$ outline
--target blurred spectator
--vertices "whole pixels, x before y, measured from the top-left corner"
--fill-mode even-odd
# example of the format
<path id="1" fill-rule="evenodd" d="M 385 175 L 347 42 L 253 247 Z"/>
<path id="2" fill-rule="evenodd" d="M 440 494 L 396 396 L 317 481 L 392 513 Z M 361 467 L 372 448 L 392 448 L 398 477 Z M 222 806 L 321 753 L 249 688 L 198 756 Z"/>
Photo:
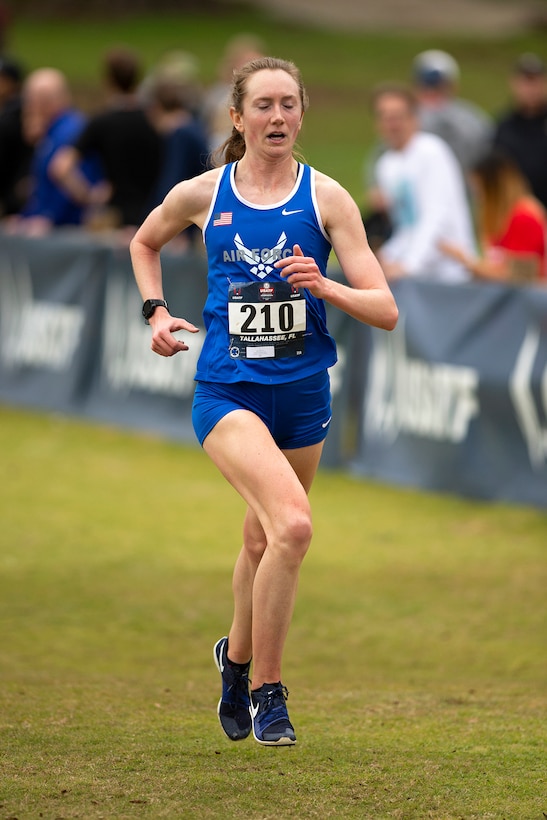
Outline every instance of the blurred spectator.
<path id="1" fill-rule="evenodd" d="M 232 133 L 232 124 L 229 113 L 230 96 L 233 72 L 251 60 L 265 55 L 265 47 L 263 41 L 258 37 L 252 34 L 242 33 L 229 40 L 226 46 L 218 67 L 218 77 L 217 82 L 210 86 L 205 95 L 203 113 L 212 152 L 217 150 Z"/>
<path id="2" fill-rule="evenodd" d="M 136 92 L 141 75 L 141 65 L 137 55 L 125 48 L 116 48 L 106 54 L 104 60 L 104 73 L 109 99 L 105 110 L 92 117 L 75 143 L 58 154 L 52 171 L 56 179 L 75 200 L 88 207 L 104 205 L 107 209 L 107 227 L 138 226 L 147 212 L 150 199 L 160 169 L 161 141 L 138 100 Z M 99 157 L 108 185 L 93 189 L 77 170 L 81 158 Z"/>
<path id="3" fill-rule="evenodd" d="M 22 208 L 28 193 L 25 183 L 29 174 L 32 155 L 32 146 L 24 139 L 22 123 L 22 98 L 21 91 L 23 79 L 22 67 L 16 61 L 0 57 L 0 216 L 18 213 Z"/>
<path id="4" fill-rule="evenodd" d="M 527 53 L 520 56 L 514 67 L 510 81 L 510 88 L 513 99 L 513 107 L 499 119 L 494 140 L 496 145 L 512 158 L 528 180 L 535 196 L 547 207 L 547 70 L 543 61 L 535 54 Z"/>
<path id="5" fill-rule="evenodd" d="M 456 60 L 446 52 L 438 50 L 428 50 L 417 55 L 412 62 L 412 80 L 417 102 L 417 111 L 420 130 L 435 134 L 443 139 L 453 151 L 464 173 L 464 184 L 467 185 L 466 171 L 490 148 L 493 136 L 493 121 L 480 107 L 457 96 L 460 70 Z M 374 250 L 390 236 L 392 228 L 387 213 L 377 209 L 367 198 L 363 211 L 363 219 L 370 243 Z M 373 183 L 373 170 L 385 147 L 380 143 L 374 146 L 366 160 L 364 171 L 365 189 L 369 189 Z"/>
<path id="6" fill-rule="evenodd" d="M 85 117 L 72 107 L 71 96 L 66 77 L 55 68 L 41 68 L 28 75 L 23 87 L 23 132 L 26 140 L 34 146 L 30 177 L 30 194 L 19 217 L 12 217 L 10 228 L 32 235 L 43 234 L 55 226 L 80 224 L 82 217 L 82 209 L 70 199 L 56 183 L 51 174 L 52 163 L 58 151 L 70 144 L 78 137 L 85 123 Z M 92 183 L 100 179 L 96 161 L 81 166 L 81 175 Z"/>
<path id="7" fill-rule="evenodd" d="M 208 166 L 209 148 L 205 132 L 201 123 L 194 115 L 192 109 L 192 98 L 188 98 L 186 86 L 176 80 L 159 78 L 152 83 L 148 90 L 148 113 L 153 124 L 162 138 L 162 162 L 150 204 L 151 208 L 161 203 L 171 188 L 179 182 L 200 175 Z M 180 238 L 178 243 L 194 242 L 199 235 L 198 229 L 191 225 L 184 233 L 184 239 Z"/>
<path id="8" fill-rule="evenodd" d="M 422 130 L 435 134 L 445 140 L 454 152 L 465 173 L 486 151 L 491 143 L 493 132 L 493 122 L 483 110 L 473 103 L 457 96 L 460 70 L 456 60 L 448 53 L 438 50 L 428 50 L 417 55 L 413 62 L 413 82 L 418 101 L 418 117 Z"/>
<path id="9" fill-rule="evenodd" d="M 185 89 L 176 82 L 168 79 L 158 79 L 151 88 L 149 96 L 148 111 L 152 123 L 162 138 L 162 162 L 152 198 L 152 207 L 160 203 L 171 188 L 180 181 L 194 177 L 206 170 L 209 152 L 209 148 L 204 129 L 200 122 L 194 115 L 191 106 L 191 101 L 186 98 Z"/>
<path id="10" fill-rule="evenodd" d="M 388 280 L 403 276 L 420 276 L 441 282 L 452 283 L 464 281 L 469 278 L 469 273 L 461 263 L 446 256 L 438 248 L 439 240 L 450 237 L 470 254 L 474 251 L 473 225 L 465 190 L 463 175 L 455 156 L 443 140 L 435 135 L 419 131 L 416 97 L 406 86 L 386 85 L 376 90 L 373 100 L 373 108 L 380 137 L 387 147 L 375 165 L 376 190 L 370 197 L 377 211 L 387 210 L 394 230 L 377 252 Z"/>
<path id="11" fill-rule="evenodd" d="M 451 257 L 462 262 L 473 275 L 484 279 L 507 280 L 515 282 L 532 282 L 547 276 L 547 254 L 546 247 L 547 225 L 547 214 L 540 202 L 533 196 L 527 181 L 513 161 L 498 150 L 494 150 L 477 163 L 471 173 L 471 182 L 476 195 L 477 215 L 482 256 L 471 255 L 452 242 L 448 236 L 446 242 L 441 243 L 441 249 Z"/>
<path id="12" fill-rule="evenodd" d="M 199 78 L 199 64 L 195 56 L 189 52 L 182 50 L 172 50 L 165 53 L 154 66 L 141 83 L 139 90 L 139 98 L 144 106 L 148 107 L 153 94 L 153 90 L 159 82 L 174 83 L 181 91 L 184 97 L 185 104 L 196 120 L 202 120 L 203 91 Z"/>

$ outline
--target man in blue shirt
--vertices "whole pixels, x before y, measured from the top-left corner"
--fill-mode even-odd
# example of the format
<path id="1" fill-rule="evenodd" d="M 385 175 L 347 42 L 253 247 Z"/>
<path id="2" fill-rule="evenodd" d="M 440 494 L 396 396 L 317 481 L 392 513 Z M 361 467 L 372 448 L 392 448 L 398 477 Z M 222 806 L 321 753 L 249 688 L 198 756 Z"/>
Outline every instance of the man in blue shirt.
<path id="1" fill-rule="evenodd" d="M 80 133 L 85 123 L 85 117 L 72 106 L 70 93 L 66 79 L 60 71 L 52 68 L 41 68 L 29 75 L 23 88 L 23 127 L 26 138 L 34 147 L 30 178 L 31 186 L 29 197 L 20 214 L 18 227 L 23 233 L 41 234 L 56 226 L 81 224 L 83 214 L 82 207 L 72 201 L 54 180 L 50 172 L 50 164 L 57 151 L 63 146 L 73 143 Z M 94 158 L 82 167 L 82 171 L 90 181 L 96 182 L 101 178 L 98 162 Z"/>

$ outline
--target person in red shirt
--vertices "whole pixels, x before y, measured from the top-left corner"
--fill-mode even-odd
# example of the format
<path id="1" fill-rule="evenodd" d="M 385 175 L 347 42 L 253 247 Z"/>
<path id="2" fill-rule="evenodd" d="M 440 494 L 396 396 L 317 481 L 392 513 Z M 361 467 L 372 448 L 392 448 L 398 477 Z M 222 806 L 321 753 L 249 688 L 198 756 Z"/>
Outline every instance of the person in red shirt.
<path id="1" fill-rule="evenodd" d="M 497 149 L 484 156 L 474 167 L 471 174 L 471 182 L 476 199 L 477 224 L 482 255 L 472 258 L 447 240 L 441 243 L 442 252 L 460 261 L 478 278 L 519 282 L 536 282 L 541 279 L 547 284 L 547 214 L 541 203 L 533 196 L 527 181 L 514 162 Z"/>

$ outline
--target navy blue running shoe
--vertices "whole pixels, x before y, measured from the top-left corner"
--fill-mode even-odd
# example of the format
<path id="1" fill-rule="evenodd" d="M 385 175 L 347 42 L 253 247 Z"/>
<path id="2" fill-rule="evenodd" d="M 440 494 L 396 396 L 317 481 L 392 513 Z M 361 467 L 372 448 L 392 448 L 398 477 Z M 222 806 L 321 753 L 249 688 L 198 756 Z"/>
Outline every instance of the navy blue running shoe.
<path id="1" fill-rule="evenodd" d="M 220 723 L 225 733 L 230 740 L 237 741 L 245 738 L 250 734 L 252 725 L 250 716 L 249 677 L 249 663 L 242 672 L 228 662 L 227 655 L 228 637 L 223 637 L 214 645 L 214 659 L 222 679 L 222 695 L 219 701 L 217 711 Z"/>
<path id="2" fill-rule="evenodd" d="M 296 741 L 294 729 L 290 722 L 286 706 L 286 702 L 289 693 L 285 686 L 279 682 L 275 683 L 265 683 L 259 689 L 251 691 L 251 702 L 250 711 L 252 719 L 254 736 L 258 743 L 268 746 L 295 745 Z"/>

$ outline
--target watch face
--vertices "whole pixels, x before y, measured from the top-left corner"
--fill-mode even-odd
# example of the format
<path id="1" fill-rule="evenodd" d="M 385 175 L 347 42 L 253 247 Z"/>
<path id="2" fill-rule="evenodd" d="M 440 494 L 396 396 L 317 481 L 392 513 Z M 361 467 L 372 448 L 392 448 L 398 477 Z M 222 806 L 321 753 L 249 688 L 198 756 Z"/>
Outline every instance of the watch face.
<path id="1" fill-rule="evenodd" d="M 165 300 L 155 299 L 150 299 L 145 301 L 143 305 L 142 312 L 144 318 L 148 320 L 153 314 L 157 306 L 163 306 L 167 308 L 167 303 Z"/>

